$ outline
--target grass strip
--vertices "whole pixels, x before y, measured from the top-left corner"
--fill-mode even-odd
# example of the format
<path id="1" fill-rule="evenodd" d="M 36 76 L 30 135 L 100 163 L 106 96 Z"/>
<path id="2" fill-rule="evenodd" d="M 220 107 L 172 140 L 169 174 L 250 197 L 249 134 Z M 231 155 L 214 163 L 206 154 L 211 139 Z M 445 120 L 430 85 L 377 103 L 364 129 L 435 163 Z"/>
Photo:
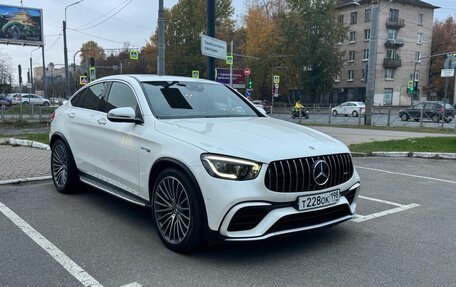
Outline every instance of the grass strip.
<path id="1" fill-rule="evenodd" d="M 353 152 L 357 152 L 370 153 L 376 151 L 387 151 L 385 152 L 393 151 L 416 152 L 433 152 L 452 153 L 456 153 L 456 136 L 454 137 L 434 137 L 414 138 L 399 140 L 379 141 L 367 143 L 357 144 L 353 144 L 349 146 L 350 150 Z"/>

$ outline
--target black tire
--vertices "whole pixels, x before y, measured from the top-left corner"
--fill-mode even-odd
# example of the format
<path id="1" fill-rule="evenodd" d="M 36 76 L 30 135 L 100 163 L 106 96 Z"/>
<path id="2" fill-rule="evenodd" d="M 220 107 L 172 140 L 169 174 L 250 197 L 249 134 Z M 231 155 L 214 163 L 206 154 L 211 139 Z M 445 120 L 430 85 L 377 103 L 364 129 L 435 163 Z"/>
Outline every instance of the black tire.
<path id="1" fill-rule="evenodd" d="M 47 107 L 50 106 L 50 103 L 46 101 L 43 103 L 43 106 Z"/>
<path id="2" fill-rule="evenodd" d="M 51 159 L 51 172 L 54 185 L 59 192 L 64 194 L 73 193 L 80 187 L 80 183 L 77 168 L 70 150 L 65 143 L 61 140 L 57 140 L 52 146 Z"/>
<path id="3" fill-rule="evenodd" d="M 24 101 L 23 104 L 24 105 L 29 105 L 29 102 L 28 101 Z"/>
<path id="4" fill-rule="evenodd" d="M 333 116 L 336 117 L 338 116 L 338 114 L 337 110 L 333 110 L 332 113 Z"/>
<path id="5" fill-rule="evenodd" d="M 356 110 L 352 112 L 352 116 L 354 117 L 358 117 L 358 115 L 359 115 L 357 111 Z"/>
<path id="6" fill-rule="evenodd" d="M 435 123 L 438 123 L 440 120 L 440 116 L 437 114 L 435 114 L 431 116 L 431 120 Z"/>
<path id="7" fill-rule="evenodd" d="M 449 123 L 452 122 L 453 118 L 452 116 L 447 116 L 449 117 L 445 117 L 445 123 Z"/>
<path id="8" fill-rule="evenodd" d="M 291 115 L 292 119 L 295 119 L 296 117 L 295 113 L 292 113 Z"/>
<path id="9" fill-rule="evenodd" d="M 203 205 L 198 195 L 198 191 L 186 173 L 174 168 L 168 168 L 160 173 L 154 185 L 151 199 L 151 203 L 153 218 L 158 234 L 163 243 L 170 249 L 179 253 L 190 253 L 196 251 L 205 243 L 204 234 L 204 226 Z"/>
<path id="10" fill-rule="evenodd" d="M 406 113 L 404 113 L 400 115 L 401 120 L 404 121 L 408 121 L 409 117 Z"/>

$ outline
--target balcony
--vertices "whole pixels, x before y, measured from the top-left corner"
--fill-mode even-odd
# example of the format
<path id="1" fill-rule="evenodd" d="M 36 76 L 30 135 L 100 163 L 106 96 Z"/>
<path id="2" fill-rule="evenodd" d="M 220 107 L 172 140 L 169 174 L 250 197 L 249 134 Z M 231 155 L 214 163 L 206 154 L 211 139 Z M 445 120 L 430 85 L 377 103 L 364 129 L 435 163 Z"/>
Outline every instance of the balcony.
<path id="1" fill-rule="evenodd" d="M 398 48 L 404 46 L 404 44 L 405 44 L 403 39 L 388 39 L 385 43 L 385 47 L 388 48 Z"/>
<path id="2" fill-rule="evenodd" d="M 395 29 L 399 29 L 405 26 L 405 20 L 400 18 L 392 18 L 388 17 L 386 20 L 386 27 L 388 28 Z"/>
<path id="3" fill-rule="evenodd" d="M 402 63 L 401 64 L 401 59 L 398 58 L 394 59 L 388 58 L 384 58 L 383 65 L 383 66 L 386 70 L 387 68 L 391 69 L 395 69 L 399 67 L 401 67 Z"/>

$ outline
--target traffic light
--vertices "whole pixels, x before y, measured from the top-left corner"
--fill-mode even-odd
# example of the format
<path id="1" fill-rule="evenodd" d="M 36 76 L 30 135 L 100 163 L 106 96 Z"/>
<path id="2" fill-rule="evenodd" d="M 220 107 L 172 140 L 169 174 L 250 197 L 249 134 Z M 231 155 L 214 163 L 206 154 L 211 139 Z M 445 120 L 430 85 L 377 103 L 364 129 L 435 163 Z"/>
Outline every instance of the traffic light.
<path id="1" fill-rule="evenodd" d="M 409 94 L 413 94 L 414 92 L 414 88 L 415 87 L 411 86 L 409 88 Z"/>
<path id="2" fill-rule="evenodd" d="M 248 89 L 252 89 L 253 87 L 253 81 L 251 76 L 249 76 L 248 85 Z"/>

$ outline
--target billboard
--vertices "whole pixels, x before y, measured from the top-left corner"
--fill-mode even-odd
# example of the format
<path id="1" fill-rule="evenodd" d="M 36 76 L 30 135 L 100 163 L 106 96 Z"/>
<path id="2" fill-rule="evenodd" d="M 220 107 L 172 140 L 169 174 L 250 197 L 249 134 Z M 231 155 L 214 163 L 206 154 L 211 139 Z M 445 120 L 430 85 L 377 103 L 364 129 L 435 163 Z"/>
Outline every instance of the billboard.
<path id="1" fill-rule="evenodd" d="M 233 69 L 233 88 L 240 89 L 244 89 L 245 87 L 245 79 L 244 70 L 242 69 Z M 225 84 L 229 84 L 230 82 L 230 69 L 228 68 L 217 68 L 217 73 L 215 81 L 218 82 Z"/>
<path id="2" fill-rule="evenodd" d="M 43 25 L 42 10 L 40 9 L 31 8 L 16 6 L 0 5 L 0 43 L 33 46 L 39 46 L 43 45 Z"/>

